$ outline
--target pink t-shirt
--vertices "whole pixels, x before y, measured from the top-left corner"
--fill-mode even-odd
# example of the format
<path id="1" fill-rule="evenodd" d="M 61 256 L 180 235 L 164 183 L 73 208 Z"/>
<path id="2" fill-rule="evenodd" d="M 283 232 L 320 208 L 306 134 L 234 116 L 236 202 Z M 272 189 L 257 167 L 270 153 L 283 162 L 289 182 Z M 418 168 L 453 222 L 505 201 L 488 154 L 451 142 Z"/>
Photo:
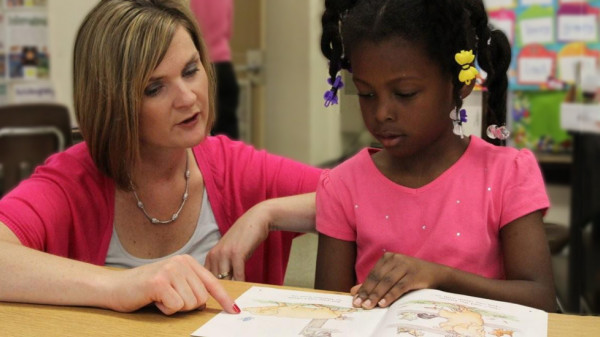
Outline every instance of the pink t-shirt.
<path id="1" fill-rule="evenodd" d="M 357 282 L 362 283 L 377 261 L 386 251 L 399 253 L 442 264 L 490 278 L 501 279 L 505 278 L 499 234 L 501 228 L 514 220 L 537 210 L 545 210 L 550 206 L 540 169 L 531 151 L 491 145 L 479 138 L 471 136 L 470 145 L 457 162 L 431 183 L 416 189 L 404 187 L 389 180 L 379 171 L 370 157 L 378 149 L 364 149 L 352 158 L 331 170 L 323 172 L 317 190 L 317 230 L 321 233 L 337 239 L 356 242 L 357 252 L 355 267 Z"/>
<path id="2" fill-rule="evenodd" d="M 195 15 L 202 32 L 205 42 L 207 46 L 210 58 L 212 62 L 217 62 L 232 61 L 231 53 L 230 40 L 232 35 L 233 17 L 234 13 L 233 0 L 190 0 L 190 8 Z"/>

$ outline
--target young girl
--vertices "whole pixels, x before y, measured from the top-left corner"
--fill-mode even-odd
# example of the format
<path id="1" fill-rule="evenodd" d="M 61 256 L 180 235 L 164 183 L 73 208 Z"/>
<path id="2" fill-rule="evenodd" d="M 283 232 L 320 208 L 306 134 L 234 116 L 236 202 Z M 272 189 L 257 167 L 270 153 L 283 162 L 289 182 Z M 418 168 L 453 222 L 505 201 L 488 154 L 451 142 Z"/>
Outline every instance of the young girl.
<path id="1" fill-rule="evenodd" d="M 510 45 L 501 31 L 490 30 L 482 0 L 328 0 L 323 18 L 322 50 L 329 60 L 332 89 L 325 97 L 328 103 L 334 103 L 340 81 L 337 76 L 341 68 L 350 69 L 358 92 L 363 119 L 368 130 L 382 145 L 382 149 L 365 149 L 333 170 L 323 173 L 317 192 L 317 229 L 320 233 L 315 288 L 346 291 L 353 286 L 354 305 L 369 309 L 377 306 L 386 307 L 408 291 L 429 288 L 518 303 L 551 311 L 555 310 L 555 297 L 548 246 L 543 228 L 542 215 L 549 206 L 541 174 L 535 158 L 530 151 L 492 145 L 475 136 L 463 137 L 461 128 L 466 116 L 459 111 L 463 100 L 472 90 L 477 72 L 473 65 L 475 54 L 480 67 L 487 72 L 486 86 L 489 93 L 487 104 L 488 118 L 500 126 L 490 128 L 490 135 L 500 140 L 507 135 L 502 126 L 507 88 L 506 72 L 510 62 Z"/>

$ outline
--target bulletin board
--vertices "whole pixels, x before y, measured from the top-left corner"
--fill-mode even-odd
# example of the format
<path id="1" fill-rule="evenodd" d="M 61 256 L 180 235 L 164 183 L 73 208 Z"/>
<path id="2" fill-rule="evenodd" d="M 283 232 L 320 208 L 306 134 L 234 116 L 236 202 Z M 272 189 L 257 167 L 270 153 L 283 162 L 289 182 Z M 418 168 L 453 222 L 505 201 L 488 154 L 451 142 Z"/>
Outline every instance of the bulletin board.
<path id="1" fill-rule="evenodd" d="M 509 71 L 509 88 L 511 92 L 509 108 L 513 138 L 511 144 L 517 147 L 524 147 L 539 151 L 555 153 L 567 152 L 571 151 L 571 140 L 569 134 L 560 128 L 560 103 L 564 100 L 567 91 L 576 80 L 578 67 L 583 74 L 597 69 L 600 56 L 599 22 L 600 16 L 600 0 L 484 0 L 491 24 L 506 34 L 512 46 L 512 62 Z"/>
<path id="2" fill-rule="evenodd" d="M 50 80 L 50 60 L 48 30 L 47 0 L 1 0 L 0 9 L 0 104 L 7 104 L 40 101 L 54 101 L 54 92 Z"/>
<path id="3" fill-rule="evenodd" d="M 513 90 L 563 90 L 565 85 L 575 81 L 576 65 L 581 64 L 582 72 L 595 70 L 600 53 L 600 44 L 598 30 L 600 10 L 600 0 L 484 0 L 491 24 L 506 33 L 512 46 L 513 61 L 511 65 L 509 88 Z"/>

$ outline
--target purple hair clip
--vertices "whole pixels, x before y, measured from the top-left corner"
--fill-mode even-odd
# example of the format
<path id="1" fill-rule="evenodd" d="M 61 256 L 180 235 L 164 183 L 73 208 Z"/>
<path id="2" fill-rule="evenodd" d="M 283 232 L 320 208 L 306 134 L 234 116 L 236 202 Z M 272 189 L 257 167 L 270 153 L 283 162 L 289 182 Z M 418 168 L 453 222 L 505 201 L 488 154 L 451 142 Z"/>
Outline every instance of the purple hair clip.
<path id="1" fill-rule="evenodd" d="M 344 87 L 344 84 L 340 75 L 338 75 L 333 83 L 332 84 L 332 79 L 330 78 L 327 79 L 328 84 L 332 85 L 332 87 L 338 89 L 338 90 Z"/>
<path id="2" fill-rule="evenodd" d="M 325 92 L 324 97 L 325 101 L 324 106 L 327 107 L 333 104 L 338 104 L 338 98 L 336 94 L 331 90 L 329 90 Z"/>
<path id="3" fill-rule="evenodd" d="M 324 95 L 325 103 L 324 102 L 325 107 L 327 107 L 333 104 L 338 104 L 338 100 L 337 93 L 338 90 L 344 87 L 344 84 L 340 75 L 338 75 L 332 83 L 332 78 L 328 78 L 327 81 L 332 87 L 330 90 L 326 91 Z"/>
<path id="4" fill-rule="evenodd" d="M 467 121 L 467 114 L 465 109 L 461 109 L 459 112 L 460 114 L 459 118 L 461 123 L 466 123 Z"/>

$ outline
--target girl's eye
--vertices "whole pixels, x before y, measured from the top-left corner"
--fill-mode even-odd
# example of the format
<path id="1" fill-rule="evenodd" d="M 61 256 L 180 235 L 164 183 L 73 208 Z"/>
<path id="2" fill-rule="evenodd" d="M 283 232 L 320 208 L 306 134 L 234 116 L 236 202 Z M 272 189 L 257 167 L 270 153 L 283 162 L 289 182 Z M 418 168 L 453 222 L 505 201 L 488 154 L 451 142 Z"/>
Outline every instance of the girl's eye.
<path id="1" fill-rule="evenodd" d="M 374 94 L 370 93 L 358 93 L 358 97 L 361 98 L 370 98 L 374 97 Z"/>
<path id="2" fill-rule="evenodd" d="M 395 96 L 398 96 L 402 98 L 409 98 L 414 96 L 418 92 L 409 92 L 401 93 L 403 92 L 399 92 L 395 94 L 397 95 Z"/>
<path id="3" fill-rule="evenodd" d="M 152 97 L 158 95 L 158 94 L 162 88 L 162 85 L 157 83 L 153 83 L 155 84 L 150 84 L 144 91 L 144 95 L 150 97 Z"/>

